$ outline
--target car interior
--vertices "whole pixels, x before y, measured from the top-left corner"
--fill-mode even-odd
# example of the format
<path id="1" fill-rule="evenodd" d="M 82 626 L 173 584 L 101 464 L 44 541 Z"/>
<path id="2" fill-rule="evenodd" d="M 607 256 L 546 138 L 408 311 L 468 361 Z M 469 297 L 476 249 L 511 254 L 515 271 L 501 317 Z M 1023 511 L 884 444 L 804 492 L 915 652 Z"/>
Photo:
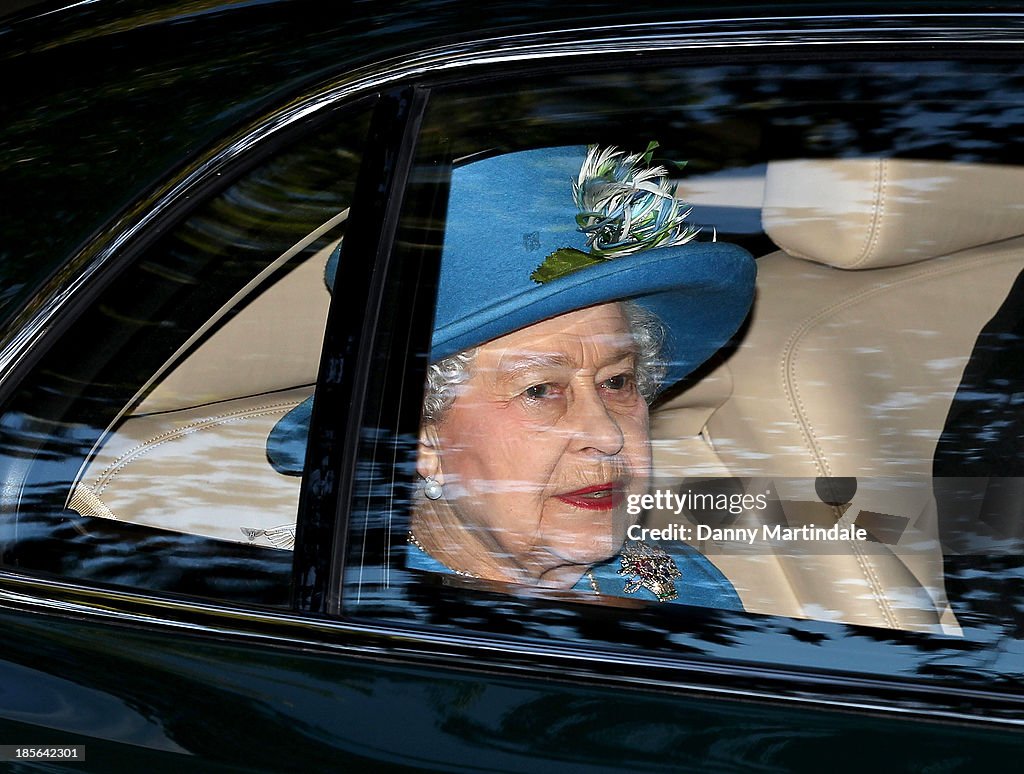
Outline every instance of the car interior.
<path id="1" fill-rule="evenodd" d="M 757 295 L 751 317 L 730 346 L 651 411 L 657 489 L 696 490 L 739 479 L 748 490 L 772 492 L 773 509 L 740 513 L 728 526 L 759 526 L 763 523 L 864 525 L 873 538 L 836 547 L 746 545 L 718 537 L 693 543 L 733 582 L 748 612 L 953 634 L 960 629 L 944 593 L 943 556 L 933 485 L 935 451 L 980 333 L 999 309 L 1024 266 L 1024 212 L 1017 192 L 1024 189 L 1024 168 L 881 158 L 787 160 L 770 162 L 758 184 L 763 230 L 778 249 L 758 257 Z M 330 295 L 324 273 L 335 242 L 274 282 L 255 281 L 230 302 L 244 309 L 175 355 L 108 429 L 82 466 L 67 505 L 81 514 L 283 550 L 293 546 L 300 478 L 275 471 L 266 457 L 266 438 L 282 416 L 313 394 Z M 699 178 L 683 178 L 677 195 L 714 206 L 715 192 Z M 681 520 L 672 511 L 652 511 L 646 525 L 655 527 Z M 841 497 L 821 497 L 821 482 L 841 482 Z M 702 513 L 684 513 L 689 523 L 701 523 Z"/>
<path id="2" fill-rule="evenodd" d="M 957 629 L 943 592 L 943 565 L 931 476 L 936 446 L 980 330 L 995 314 L 1024 265 L 1024 215 L 1016 194 L 1024 180 L 1021 168 L 885 159 L 779 161 L 768 164 L 762 220 L 767 234 L 780 250 L 758 258 L 757 296 L 751 320 L 732 353 L 689 389 L 659 408 L 652 417 L 657 472 L 669 480 L 721 476 L 751 477 L 777 490 L 788 523 L 891 522 L 900 530 L 899 540 L 848 545 L 848 552 L 751 551 L 726 543 L 701 546 L 735 584 L 748 610 L 916 630 Z M 822 476 L 856 480 L 854 496 L 846 503 L 824 504 L 812 484 Z M 764 519 L 764 512 L 749 511 L 738 521 Z"/>
<path id="3" fill-rule="evenodd" d="M 256 284 L 229 304 L 249 303 L 183 358 L 173 358 L 164 375 L 117 421 L 82 468 L 67 506 L 85 515 L 115 519 L 217 539 L 289 549 L 293 546 L 300 478 L 279 474 L 268 462 L 265 442 L 278 420 L 313 393 L 330 296 L 325 280 L 325 265 L 337 246 L 335 242 L 312 256 L 280 280 L 266 286 Z M 162 496 L 152 496 L 157 485 Z"/>

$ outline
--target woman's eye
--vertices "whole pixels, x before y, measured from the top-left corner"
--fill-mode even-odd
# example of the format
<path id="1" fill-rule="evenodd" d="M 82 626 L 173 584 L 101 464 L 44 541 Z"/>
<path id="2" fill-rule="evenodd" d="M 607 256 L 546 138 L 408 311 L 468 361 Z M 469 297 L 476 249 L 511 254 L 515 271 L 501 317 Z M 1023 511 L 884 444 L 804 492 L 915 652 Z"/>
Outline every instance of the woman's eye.
<path id="1" fill-rule="evenodd" d="M 602 386 L 606 389 L 617 391 L 625 390 L 633 385 L 633 377 L 629 374 L 620 374 L 603 381 Z"/>
<path id="2" fill-rule="evenodd" d="M 541 399 L 551 397 L 555 392 L 555 386 L 549 383 L 544 383 L 540 384 L 534 385 L 525 390 L 523 394 L 530 399 Z"/>

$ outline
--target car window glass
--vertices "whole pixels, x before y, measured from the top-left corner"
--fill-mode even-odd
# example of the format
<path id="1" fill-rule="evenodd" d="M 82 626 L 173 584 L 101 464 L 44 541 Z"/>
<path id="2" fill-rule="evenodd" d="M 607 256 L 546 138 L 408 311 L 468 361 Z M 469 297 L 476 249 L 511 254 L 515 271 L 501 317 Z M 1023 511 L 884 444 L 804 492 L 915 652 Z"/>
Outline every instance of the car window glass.
<path id="1" fill-rule="evenodd" d="M 1018 64 L 951 61 L 861 62 L 676 67 L 629 72 L 585 71 L 434 92 L 425 121 L 396 248 L 393 297 L 407 300 L 383 322 L 411 332 L 378 354 L 388 377 L 373 380 L 346 559 L 342 612 L 619 647 L 821 666 L 822 642 L 851 669 L 938 679 L 928 649 L 937 642 L 946 675 L 976 683 L 979 654 L 995 639 L 1016 653 L 1020 535 L 1013 460 L 1018 436 L 1014 412 L 1018 277 L 1024 267 L 1020 150 L 1024 78 Z M 543 220 L 550 173 L 563 184 L 566 203 L 585 174 L 566 172 L 560 156 L 585 154 L 587 146 L 631 153 L 640 165 L 665 167 L 664 180 L 699 231 L 685 249 L 730 261 L 733 247 L 756 257 L 757 277 L 752 311 L 726 339 L 709 333 L 719 297 L 682 329 L 704 353 L 649 404 L 652 478 L 637 488 L 618 468 L 627 452 L 606 449 L 611 470 L 560 478 L 576 431 L 565 430 L 574 400 L 590 402 L 598 425 L 616 412 L 607 396 L 641 380 L 633 353 L 622 366 L 597 343 L 575 340 L 581 356 L 522 337 L 536 321 L 631 295 L 598 291 L 601 255 L 554 254 L 541 230 L 505 228 L 524 209 Z M 534 249 L 534 284 L 592 300 L 550 303 L 527 315 L 525 300 L 493 278 Z M 620 307 L 578 323 L 582 331 L 635 334 L 634 311 Z M 454 267 L 452 234 L 476 217 L 471 260 Z M 564 230 L 601 226 L 624 212 L 583 208 Z M 529 572 L 538 550 L 575 569 L 562 578 Z M 449 392 L 435 408 L 420 400 L 432 363 Z M 509 423 L 511 406 L 549 404 L 556 413 Z M 466 181 L 488 166 L 504 170 L 475 187 Z M 1014 672 L 1009 655 L 985 674 Z M 472 403 L 477 416 L 443 413 Z M 660 364 L 679 371 L 679 351 Z M 410 364 L 400 378 L 393 368 L 397 357 Z M 627 446 L 629 433 L 619 420 L 618 443 Z"/>
<path id="2" fill-rule="evenodd" d="M 268 158 L 194 210 L 114 279 L 48 350 L 5 407 L 2 416 L 6 494 L 0 537 L 4 566 L 77 579 L 275 605 L 287 603 L 300 480 L 267 455 L 267 440 L 277 421 L 290 412 L 308 410 L 313 394 L 338 247 L 344 235 L 367 124 L 366 111 L 356 111 Z M 285 453 L 302 460 L 302 440 L 285 444 Z"/>

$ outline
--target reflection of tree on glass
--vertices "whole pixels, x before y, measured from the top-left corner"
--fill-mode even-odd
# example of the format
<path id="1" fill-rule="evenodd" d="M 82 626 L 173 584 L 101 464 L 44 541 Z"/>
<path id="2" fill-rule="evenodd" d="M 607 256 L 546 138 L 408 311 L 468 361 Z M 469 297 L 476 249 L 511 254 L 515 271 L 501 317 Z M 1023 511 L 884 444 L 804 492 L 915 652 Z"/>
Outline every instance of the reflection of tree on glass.
<path id="1" fill-rule="evenodd" d="M 621 595 L 627 593 L 710 606 L 740 607 L 731 585 L 707 560 L 683 544 L 662 547 L 624 540 L 635 517 L 626 513 L 626 497 L 647 492 L 650 470 L 647 400 L 703 362 L 731 336 L 746 314 L 753 294 L 754 264 L 745 252 L 728 244 L 699 242 L 661 167 L 650 168 L 650 156 L 580 148 L 553 148 L 509 154 L 469 164 L 454 171 L 418 459 L 421 482 L 412 518 L 408 563 L 413 568 L 525 584 Z"/>

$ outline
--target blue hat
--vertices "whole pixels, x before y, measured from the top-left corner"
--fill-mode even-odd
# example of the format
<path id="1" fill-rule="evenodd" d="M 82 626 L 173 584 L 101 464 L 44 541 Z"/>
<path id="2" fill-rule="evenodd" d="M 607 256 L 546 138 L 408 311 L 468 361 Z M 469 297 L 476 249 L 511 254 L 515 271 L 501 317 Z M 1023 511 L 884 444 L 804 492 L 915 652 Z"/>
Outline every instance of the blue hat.
<path id="1" fill-rule="evenodd" d="M 601 303 L 630 299 L 657 315 L 665 328 L 662 355 L 666 371 L 661 388 L 675 383 L 705 361 L 728 340 L 744 320 L 752 303 L 756 270 L 750 253 L 732 244 L 694 240 L 699 230 L 685 220 L 689 212 L 675 197 L 664 168 L 648 166 L 650 156 L 581 146 L 548 148 L 513 153 L 473 162 L 453 170 L 430 359 L 431 363 L 554 316 Z M 267 447 L 269 461 L 282 473 L 301 474 L 312 403 L 310 398 L 283 418 L 269 436 Z M 333 279 L 337 255 L 328 266 L 328 285 Z"/>

